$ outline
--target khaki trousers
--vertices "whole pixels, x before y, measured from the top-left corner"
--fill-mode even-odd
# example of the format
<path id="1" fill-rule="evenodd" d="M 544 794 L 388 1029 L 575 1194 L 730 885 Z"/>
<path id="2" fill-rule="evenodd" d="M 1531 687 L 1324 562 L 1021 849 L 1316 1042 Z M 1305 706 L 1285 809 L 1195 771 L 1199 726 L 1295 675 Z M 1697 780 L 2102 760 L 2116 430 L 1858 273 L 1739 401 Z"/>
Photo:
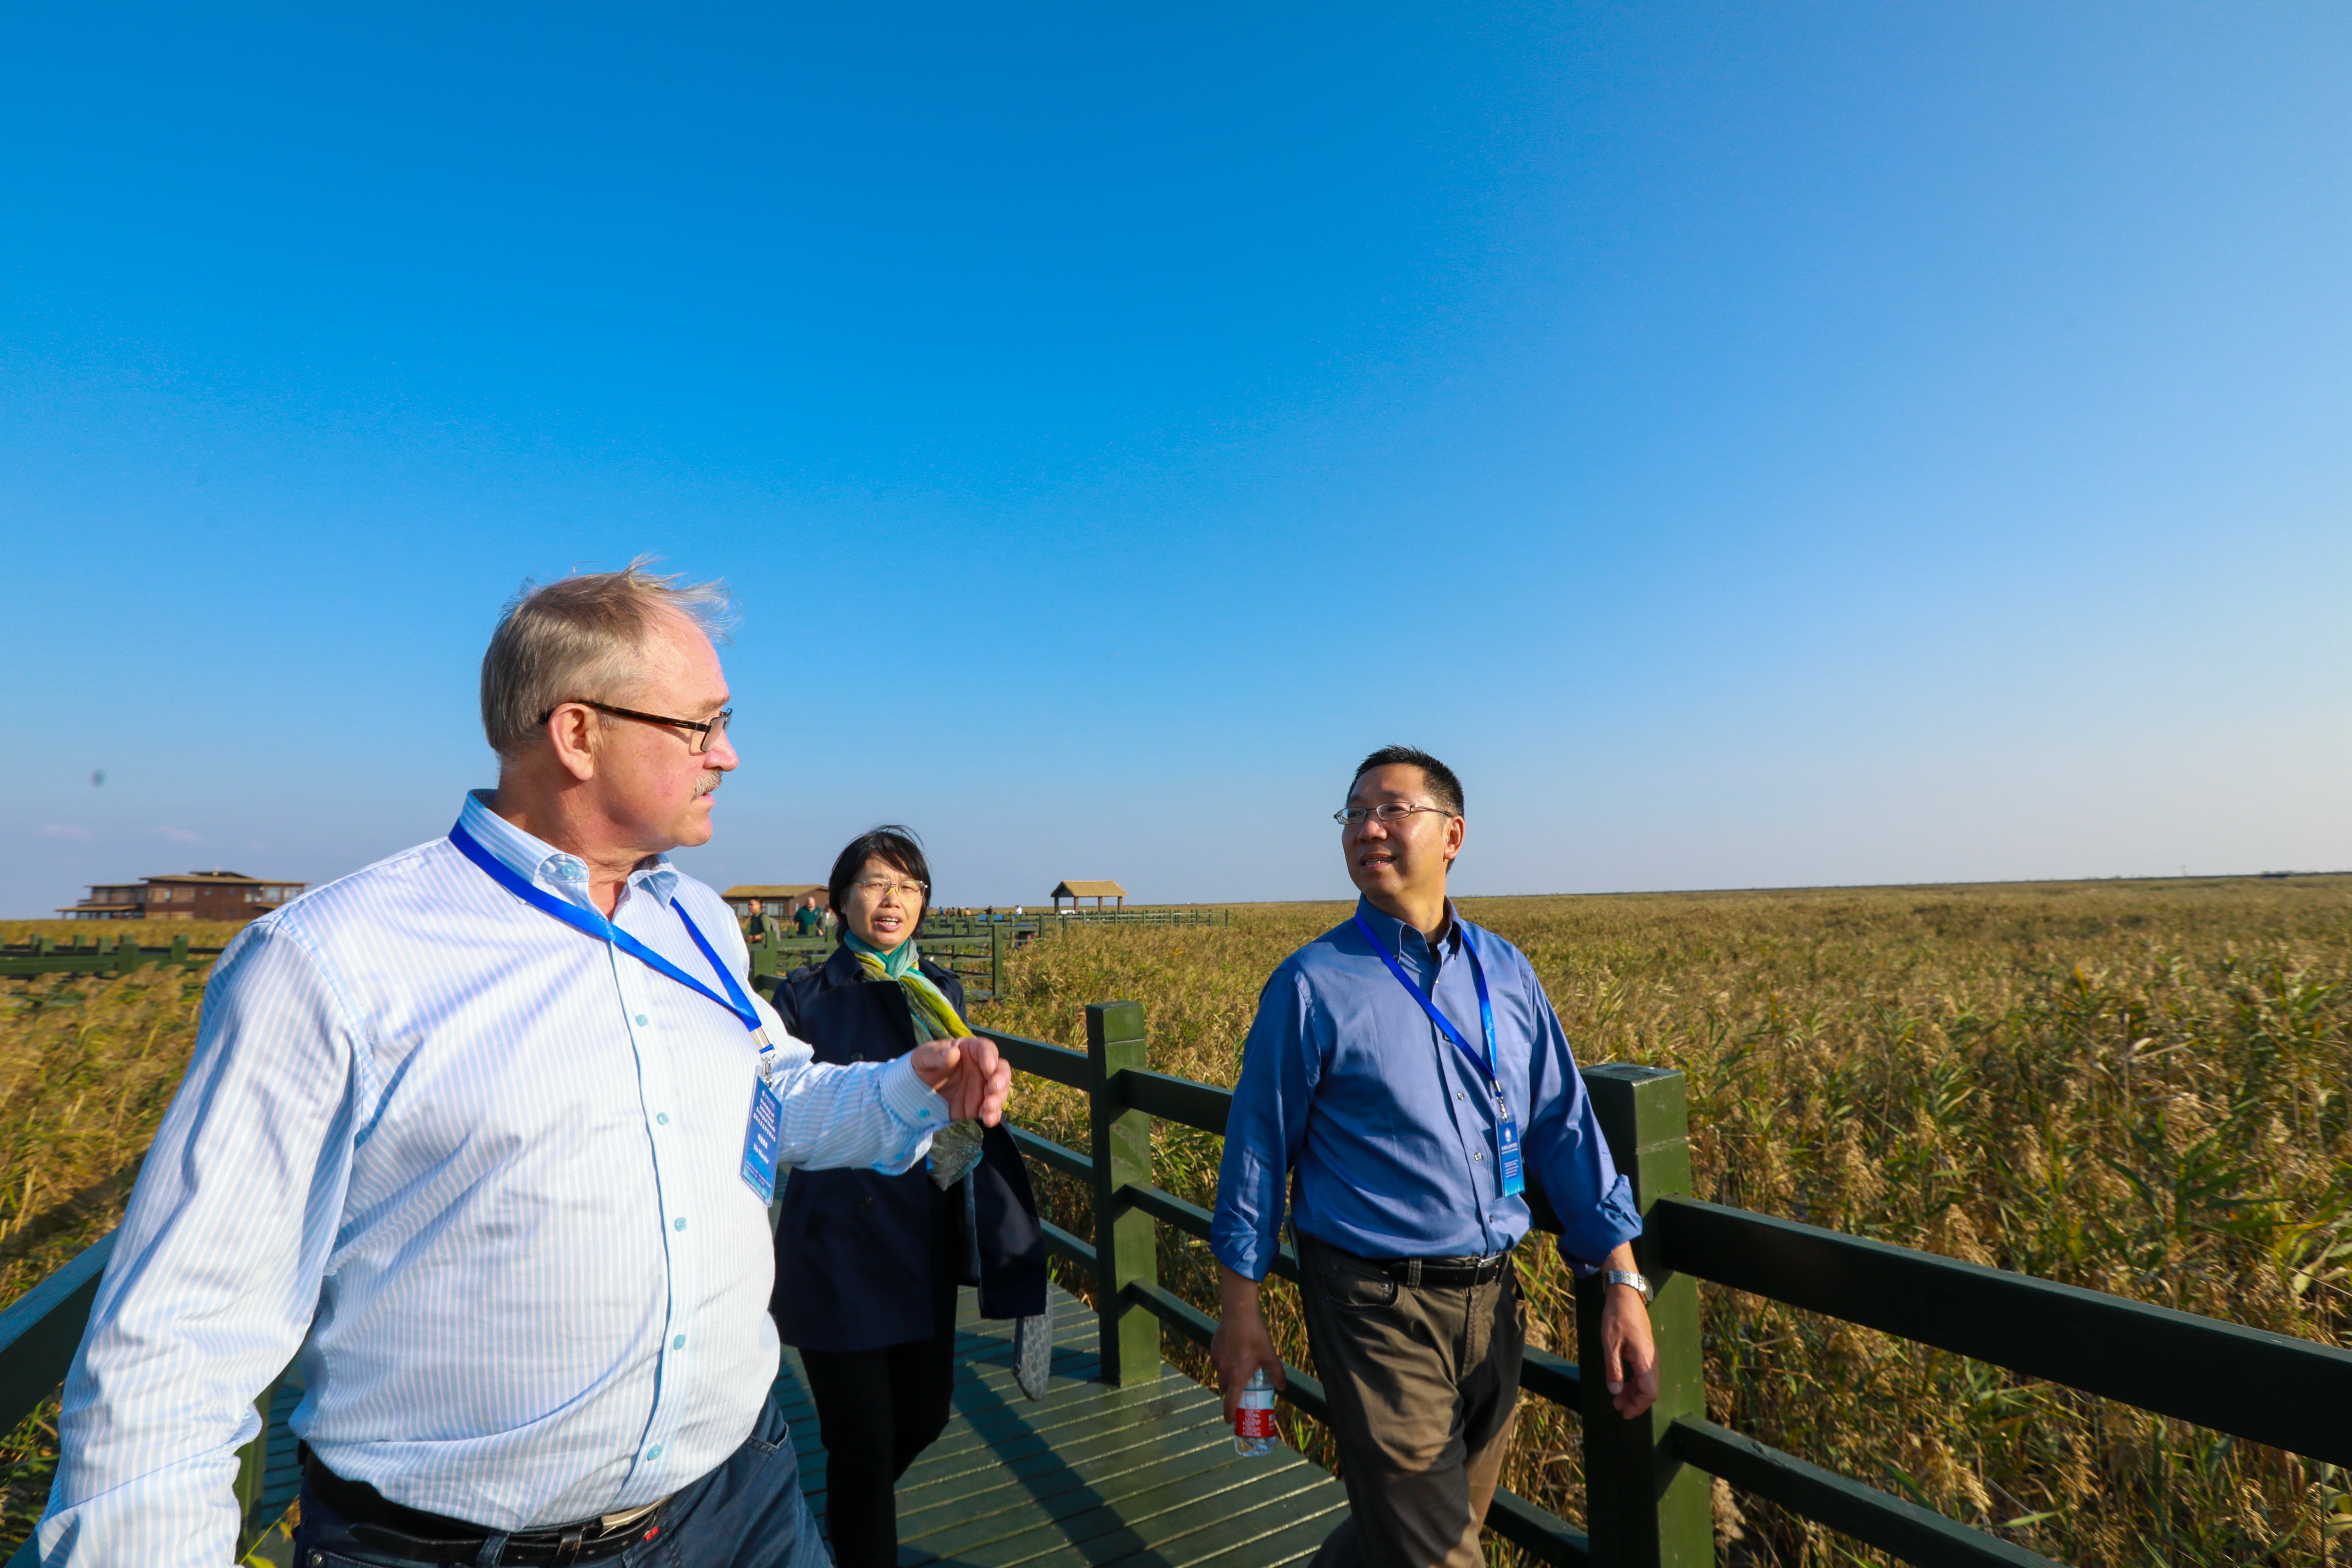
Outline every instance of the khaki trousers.
<path id="1" fill-rule="evenodd" d="M 1512 1268 L 1485 1286 L 1410 1288 L 1367 1261 L 1301 1235 L 1302 1300 L 1313 1357 L 1326 1390 L 1351 1514 L 1323 1543 L 1314 1568 L 1480 1568 L 1480 1530 L 1499 1477 L 1515 1415 L 1525 1336 L 1525 1312 Z"/>

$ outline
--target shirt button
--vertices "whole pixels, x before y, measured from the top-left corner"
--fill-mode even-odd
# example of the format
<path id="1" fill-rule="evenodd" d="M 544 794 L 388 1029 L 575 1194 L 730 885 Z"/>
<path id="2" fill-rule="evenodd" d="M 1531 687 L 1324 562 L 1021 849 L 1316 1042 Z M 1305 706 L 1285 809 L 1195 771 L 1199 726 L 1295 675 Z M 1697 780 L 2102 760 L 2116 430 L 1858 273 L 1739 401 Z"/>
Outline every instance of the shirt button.
<path id="1" fill-rule="evenodd" d="M 646 1453 L 646 1458 L 649 1460 L 658 1459 L 662 1452 L 662 1446 L 657 1444 L 650 1447 Z"/>
<path id="2" fill-rule="evenodd" d="M 656 1121 L 658 1124 L 667 1125 L 670 1120 L 667 1113 L 656 1113 Z"/>
<path id="3" fill-rule="evenodd" d="M 647 1026 L 648 1020 L 646 1015 L 640 1014 L 635 1016 L 635 1022 L 641 1026 Z"/>
<path id="4" fill-rule="evenodd" d="M 682 1334 L 674 1337 L 673 1349 L 683 1349 L 686 1344 L 686 1336 Z"/>
<path id="5" fill-rule="evenodd" d="M 1474 1161 L 1483 1162 L 1483 1151 L 1474 1152 Z M 683 1221 L 678 1222 L 682 1228 Z"/>
<path id="6" fill-rule="evenodd" d="M 1457 1102 L 1465 1099 L 1465 1094 L 1462 1091 L 1457 1091 L 1455 1096 Z"/>
<path id="7" fill-rule="evenodd" d="M 687 1228 L 687 1219 L 681 1216 L 674 1219 L 674 1229 L 680 1232 Z"/>

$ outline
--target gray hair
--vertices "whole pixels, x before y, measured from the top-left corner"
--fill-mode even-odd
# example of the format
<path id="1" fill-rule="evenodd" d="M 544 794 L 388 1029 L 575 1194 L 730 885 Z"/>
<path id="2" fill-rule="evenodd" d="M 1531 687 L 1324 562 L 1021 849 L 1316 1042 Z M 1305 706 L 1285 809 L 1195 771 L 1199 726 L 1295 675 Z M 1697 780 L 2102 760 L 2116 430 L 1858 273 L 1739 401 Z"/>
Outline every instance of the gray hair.
<path id="1" fill-rule="evenodd" d="M 717 641 L 723 636 L 731 604 L 720 583 L 680 585 L 677 576 L 656 576 L 647 570 L 656 558 L 642 555 L 618 572 L 579 574 L 537 587 L 528 581 L 505 607 L 484 657 L 479 682 L 482 720 L 489 745 L 504 760 L 523 752 L 552 708 L 565 701 L 613 699 L 637 673 L 645 643 L 666 614 L 683 616 Z"/>

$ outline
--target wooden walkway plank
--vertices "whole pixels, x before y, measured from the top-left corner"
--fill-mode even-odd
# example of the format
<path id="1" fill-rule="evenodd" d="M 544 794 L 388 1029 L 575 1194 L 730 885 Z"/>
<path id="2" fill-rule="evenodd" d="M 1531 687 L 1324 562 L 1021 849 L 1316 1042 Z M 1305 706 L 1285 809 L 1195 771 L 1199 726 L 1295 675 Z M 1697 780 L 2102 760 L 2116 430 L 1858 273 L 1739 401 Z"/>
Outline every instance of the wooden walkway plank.
<path id="1" fill-rule="evenodd" d="M 1237 1476 L 1230 1466 L 1168 1487 L 1155 1489 L 1045 1522 L 974 1551 L 957 1551 L 950 1561 L 981 1568 L 1024 1568 L 1034 1564 L 1102 1564 L 1146 1552 L 1171 1565 L 1190 1559 L 1177 1549 L 1185 1537 L 1213 1531 L 1250 1538 L 1267 1533 L 1296 1518 L 1300 1496 L 1336 1483 L 1310 1466 L 1301 1474 Z"/>
<path id="2" fill-rule="evenodd" d="M 978 1319 L 973 1291 L 966 1289 L 960 1304 L 952 1415 L 943 1435 L 910 1468 L 898 1487 L 901 1564 L 955 1568 L 1275 1568 L 1308 1558 L 1345 1513 L 1345 1491 L 1329 1476 L 1285 1447 L 1254 1459 L 1234 1454 L 1219 1397 L 1164 1363 L 1158 1382 L 1114 1388 L 1097 1382 L 1097 1319 L 1082 1304 L 1056 1289 L 1053 1374 L 1046 1399 L 1032 1403 L 1019 1392 L 1013 1372 L 1012 1324 Z M 797 1352 L 787 1349 L 778 1382 L 812 1510 L 824 1515 L 826 1464 L 815 1414 Z"/>
<path id="3" fill-rule="evenodd" d="M 952 1423 L 901 1483 L 901 1491 L 965 1472 L 991 1472 L 1029 1454 L 1131 1433 L 1157 1418 L 1168 1401 L 1135 1397 L 1132 1391 L 1103 1391 L 1128 1395 L 1098 1403 L 1070 1400 L 1033 1405 L 1018 1394 L 1010 1373 L 1003 1373 L 1000 1388 L 991 1389 L 971 1374 L 958 1379 L 956 1404 L 970 1414 Z M 821 1436 L 812 1410 L 805 1421 L 794 1421 L 794 1446 L 801 1454 L 804 1492 L 821 1492 L 826 1469 Z M 1024 1412 L 1052 1410 L 1050 1420 L 1032 1422 Z"/>
<path id="4" fill-rule="evenodd" d="M 898 1513 L 902 1521 L 927 1508 L 950 1507 L 967 1510 L 996 1492 L 1010 1489 L 1034 1490 L 1041 1478 L 1061 1469 L 1074 1476 L 1082 1471 L 1108 1478 L 1143 1465 L 1181 1463 L 1196 1451 L 1213 1451 L 1223 1439 L 1221 1432 L 1202 1432 L 1197 1423 L 1167 1422 L 1092 1436 L 1083 1440 L 1053 1445 L 1037 1438 L 1023 1438 L 1007 1445 L 1001 1462 L 987 1465 L 967 1462 L 926 1470 L 919 1462 L 898 1487 Z"/>
<path id="5" fill-rule="evenodd" d="M 1300 1512 L 1265 1532 L 1252 1532 L 1246 1523 L 1236 1520 L 1232 1530 L 1186 1539 L 1181 1555 L 1156 1549 L 1118 1561 L 1104 1568 L 1140 1568 L 1180 1563 L 1192 1568 L 1275 1568 L 1312 1559 L 1328 1535 L 1346 1515 L 1344 1492 L 1323 1512 Z"/>
<path id="6" fill-rule="evenodd" d="M 1066 1464 L 985 1495 L 996 1506 L 979 1505 L 985 1512 L 940 1502 L 911 1519 L 902 1508 L 900 1517 L 903 1536 L 939 1554 L 975 1550 L 1045 1528 L 1065 1540 L 1100 1532 L 1080 1522 L 1087 1516 L 1107 1517 L 1113 1525 L 1140 1510 L 1145 1501 L 1176 1484 L 1180 1500 L 1190 1496 L 1195 1484 L 1214 1485 L 1213 1472 L 1223 1471 L 1233 1456 L 1228 1443 L 1222 1450 L 1206 1445 L 1174 1455 L 1156 1445 L 1141 1456 L 1130 1456 L 1127 1469 L 1080 1468 Z"/>

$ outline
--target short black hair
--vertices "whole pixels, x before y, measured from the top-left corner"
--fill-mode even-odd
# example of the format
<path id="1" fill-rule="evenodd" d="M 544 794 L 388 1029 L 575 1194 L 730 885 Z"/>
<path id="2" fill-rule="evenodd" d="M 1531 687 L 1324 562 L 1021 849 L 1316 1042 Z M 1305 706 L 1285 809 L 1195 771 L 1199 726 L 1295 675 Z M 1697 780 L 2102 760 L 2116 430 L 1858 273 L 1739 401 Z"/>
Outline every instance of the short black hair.
<path id="1" fill-rule="evenodd" d="M 881 825 L 854 838 L 838 855 L 830 873 L 827 890 L 830 906 L 836 910 L 845 910 L 847 890 L 863 870 L 868 859 L 878 858 L 908 876 L 924 888 L 922 914 L 929 913 L 930 878 L 921 843 L 912 829 L 901 825 Z"/>
<path id="2" fill-rule="evenodd" d="M 1421 769 L 1436 805 L 1454 816 L 1464 816 L 1464 795 L 1459 779 L 1447 765 L 1423 749 L 1403 745 L 1389 745 L 1373 752 L 1360 763 L 1350 781 L 1350 791 L 1368 771 L 1390 765 L 1412 765 Z"/>

